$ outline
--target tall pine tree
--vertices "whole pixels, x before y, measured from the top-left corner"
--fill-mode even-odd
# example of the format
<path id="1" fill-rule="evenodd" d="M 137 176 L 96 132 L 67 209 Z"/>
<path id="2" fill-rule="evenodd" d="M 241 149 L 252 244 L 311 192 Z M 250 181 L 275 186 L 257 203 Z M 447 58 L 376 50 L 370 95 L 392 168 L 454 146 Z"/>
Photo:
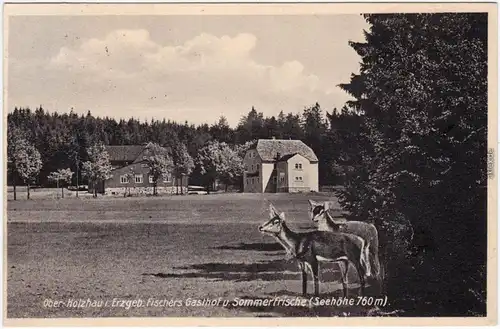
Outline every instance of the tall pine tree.
<path id="1" fill-rule="evenodd" d="M 386 253 L 389 296 L 395 305 L 404 305 L 408 308 L 425 309 L 441 316 L 467 313 L 484 314 L 485 309 L 486 203 L 487 51 L 487 14 L 454 14 L 389 14 L 365 16 L 371 27 L 366 34 L 366 42 L 350 44 L 362 58 L 360 74 L 352 75 L 351 82 L 341 86 L 356 99 L 348 105 L 361 115 L 357 165 L 347 179 L 348 189 L 340 194 L 341 205 L 352 212 L 352 218 L 375 221 L 381 233 Z"/>

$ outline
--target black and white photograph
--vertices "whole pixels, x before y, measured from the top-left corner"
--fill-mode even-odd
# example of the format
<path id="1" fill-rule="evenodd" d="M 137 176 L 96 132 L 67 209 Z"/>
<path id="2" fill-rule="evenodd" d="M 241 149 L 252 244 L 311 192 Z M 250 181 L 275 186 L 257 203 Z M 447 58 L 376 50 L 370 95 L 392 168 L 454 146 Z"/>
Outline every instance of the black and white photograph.
<path id="1" fill-rule="evenodd" d="M 362 318 L 380 324 L 395 318 L 408 323 L 438 325 L 447 318 L 450 324 L 491 325 L 497 323 L 497 152 L 498 40 L 497 3 L 429 4 L 126 4 L 5 4 L 4 19 L 4 323 L 11 324 L 109 320 L 116 324 L 143 319 L 166 325 L 170 318 L 205 325 L 226 317 L 247 325 L 266 325 L 266 317 L 290 322 L 317 319 L 327 326 Z"/>

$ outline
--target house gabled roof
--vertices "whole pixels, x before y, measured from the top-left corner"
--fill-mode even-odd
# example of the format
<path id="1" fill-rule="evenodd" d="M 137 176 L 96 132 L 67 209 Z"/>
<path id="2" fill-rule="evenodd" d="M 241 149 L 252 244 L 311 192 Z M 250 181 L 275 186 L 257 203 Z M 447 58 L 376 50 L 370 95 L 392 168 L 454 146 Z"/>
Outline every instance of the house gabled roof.
<path id="1" fill-rule="evenodd" d="M 133 162 L 145 148 L 145 145 L 106 145 L 105 148 L 112 162 L 116 161 Z"/>
<path id="2" fill-rule="evenodd" d="M 134 162 L 141 154 L 145 150 L 150 148 L 151 143 L 144 145 L 106 145 L 105 148 L 109 155 L 111 162 Z M 165 150 L 170 151 L 169 147 L 163 147 Z"/>
<path id="3" fill-rule="evenodd" d="M 280 162 L 285 162 L 297 155 L 299 154 L 300 155 L 299 153 L 292 153 L 294 154 L 290 154 L 280 157 L 281 158 L 277 160 Z"/>
<path id="4" fill-rule="evenodd" d="M 299 154 L 311 162 L 318 162 L 318 159 L 313 150 L 303 142 L 300 140 L 291 140 L 269 139 L 259 139 L 255 148 L 257 152 L 261 158 L 263 162 L 274 162 L 279 152 L 280 156 L 280 161 L 285 161 L 297 154 Z M 291 156 L 285 160 L 281 160 L 282 159 L 287 156 Z"/>

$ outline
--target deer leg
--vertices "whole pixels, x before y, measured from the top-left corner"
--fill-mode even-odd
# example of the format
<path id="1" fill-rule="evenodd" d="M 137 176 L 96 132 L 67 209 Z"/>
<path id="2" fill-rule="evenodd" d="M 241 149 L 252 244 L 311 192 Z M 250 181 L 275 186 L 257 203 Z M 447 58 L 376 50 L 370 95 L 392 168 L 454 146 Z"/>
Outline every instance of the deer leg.
<path id="1" fill-rule="evenodd" d="M 337 262 L 340 272 L 340 280 L 342 284 L 343 290 L 344 297 L 346 294 L 346 280 L 344 272 L 345 272 L 345 267 L 343 261 L 338 261 L 340 262 Z"/>
<path id="2" fill-rule="evenodd" d="M 372 251 L 370 251 L 370 263 L 373 275 L 369 278 L 370 286 L 376 284 L 377 290 L 378 290 L 378 294 L 382 294 L 383 288 L 383 278 L 384 274 L 383 267 L 382 267 L 378 256 L 376 252 Z"/>
<path id="3" fill-rule="evenodd" d="M 347 297 L 348 291 L 347 287 L 349 263 L 347 260 L 343 260 L 339 262 L 339 266 L 341 270 L 341 274 L 343 289 L 343 293 L 344 297 Z"/>
<path id="4" fill-rule="evenodd" d="M 343 274 L 345 269 L 344 263 L 342 261 L 338 261 L 340 262 L 337 262 L 340 272 L 341 276 L 341 281 L 343 285 L 344 279 L 344 278 Z"/>
<path id="5" fill-rule="evenodd" d="M 372 277 L 370 281 L 373 282 L 374 287 L 376 284 L 378 294 L 382 294 L 382 285 L 383 281 L 382 276 L 382 271 L 379 264 L 374 260 L 374 266 L 379 266 L 377 267 L 371 267 L 378 269 L 378 272 Z"/>
<path id="6" fill-rule="evenodd" d="M 299 262 L 299 267 L 301 271 L 302 283 L 302 292 L 303 296 L 306 296 L 307 294 L 307 274 L 306 267 L 305 263 Z"/>
<path id="7" fill-rule="evenodd" d="M 365 273 L 364 269 L 362 265 L 356 262 L 355 264 L 359 279 L 360 283 L 360 287 L 361 295 L 364 295 L 365 289 Z"/>
<path id="8" fill-rule="evenodd" d="M 313 278 L 314 288 L 314 292 L 315 296 L 319 296 L 319 265 L 318 261 L 315 260 L 311 262 L 311 266 Z"/>

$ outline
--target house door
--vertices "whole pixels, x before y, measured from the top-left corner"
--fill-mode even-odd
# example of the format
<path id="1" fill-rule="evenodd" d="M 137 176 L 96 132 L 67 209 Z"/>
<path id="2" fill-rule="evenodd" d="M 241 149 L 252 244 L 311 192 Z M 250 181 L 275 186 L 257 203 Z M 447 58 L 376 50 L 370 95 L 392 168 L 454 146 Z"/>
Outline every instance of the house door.
<path id="1" fill-rule="evenodd" d="M 280 171 L 279 176 L 277 179 L 277 192 L 286 192 L 286 186 L 285 173 Z"/>

